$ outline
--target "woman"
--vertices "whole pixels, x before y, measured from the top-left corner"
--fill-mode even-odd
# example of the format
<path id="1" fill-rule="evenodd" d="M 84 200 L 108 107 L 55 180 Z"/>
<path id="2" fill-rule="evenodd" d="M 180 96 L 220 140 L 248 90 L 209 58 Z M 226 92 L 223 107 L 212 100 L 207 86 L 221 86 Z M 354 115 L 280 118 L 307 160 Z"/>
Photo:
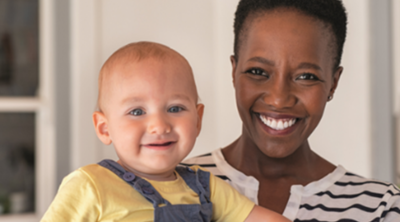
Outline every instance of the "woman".
<path id="1" fill-rule="evenodd" d="M 234 54 L 231 58 L 233 83 L 235 88 L 237 106 L 243 123 L 242 134 L 238 139 L 228 146 L 208 154 L 190 159 L 187 164 L 199 164 L 227 181 L 238 190 L 260 205 L 281 213 L 293 221 L 400 221 L 400 192 L 394 185 L 368 180 L 348 172 L 342 166 L 335 166 L 312 151 L 308 142 L 308 138 L 318 124 L 323 114 L 326 103 L 332 99 L 343 69 L 340 65 L 342 50 L 345 39 L 347 18 L 344 8 L 340 0 L 241 0 L 236 11 L 234 29 L 235 37 Z"/>

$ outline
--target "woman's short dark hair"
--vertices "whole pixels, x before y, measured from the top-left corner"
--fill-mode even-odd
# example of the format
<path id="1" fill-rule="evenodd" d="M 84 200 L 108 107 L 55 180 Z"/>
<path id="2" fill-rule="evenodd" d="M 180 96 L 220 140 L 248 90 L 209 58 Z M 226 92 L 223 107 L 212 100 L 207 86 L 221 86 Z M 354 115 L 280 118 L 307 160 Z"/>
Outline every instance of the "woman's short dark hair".
<path id="1" fill-rule="evenodd" d="M 343 46 L 345 41 L 346 35 L 347 17 L 345 9 L 341 0 L 241 0 L 238 5 L 235 13 L 234 26 L 234 56 L 237 61 L 238 57 L 238 51 L 243 37 L 242 35 L 245 30 L 244 24 L 247 18 L 252 15 L 280 8 L 288 8 L 297 10 L 307 15 L 317 19 L 330 26 L 335 38 L 334 37 L 336 48 L 336 55 L 334 58 L 334 68 L 338 67 L 340 63 L 343 50 Z"/>

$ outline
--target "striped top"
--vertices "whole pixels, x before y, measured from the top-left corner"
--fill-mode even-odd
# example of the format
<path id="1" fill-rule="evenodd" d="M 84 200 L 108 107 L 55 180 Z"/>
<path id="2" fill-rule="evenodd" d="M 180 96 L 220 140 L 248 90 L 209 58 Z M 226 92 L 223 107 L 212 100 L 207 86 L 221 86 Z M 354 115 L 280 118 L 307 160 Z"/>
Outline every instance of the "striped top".
<path id="1" fill-rule="evenodd" d="M 334 171 L 318 181 L 315 181 L 305 186 L 299 185 L 292 185 L 290 197 L 285 209 L 283 215 L 295 222 L 308 222 L 331 221 L 349 222 L 368 221 L 378 222 L 379 221 L 400 221 L 400 192 L 398 188 L 392 184 L 373 180 L 366 179 L 362 177 L 346 171 L 342 166 L 338 166 Z M 258 203 L 257 199 L 259 182 L 254 177 L 245 175 L 228 164 L 225 160 L 220 148 L 211 153 L 188 159 L 181 165 L 192 165 L 196 164 L 208 170 L 215 175 L 225 180 L 241 193 L 245 195 L 254 202 Z"/>

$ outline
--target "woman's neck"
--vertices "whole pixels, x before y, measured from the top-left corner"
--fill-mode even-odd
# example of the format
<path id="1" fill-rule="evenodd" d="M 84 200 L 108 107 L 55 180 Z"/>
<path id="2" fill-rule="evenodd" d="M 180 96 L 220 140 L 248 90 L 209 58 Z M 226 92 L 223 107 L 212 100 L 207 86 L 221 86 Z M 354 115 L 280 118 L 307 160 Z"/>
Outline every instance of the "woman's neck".
<path id="1" fill-rule="evenodd" d="M 251 175 L 258 179 L 283 179 L 288 178 L 297 181 L 298 184 L 307 184 L 312 181 L 318 180 L 334 170 L 335 166 L 319 156 L 311 150 L 307 140 L 291 154 L 282 158 L 272 158 L 264 154 L 251 140 L 241 136 L 234 142 L 222 150 L 222 152 L 227 162 L 233 167 L 247 175 Z"/>

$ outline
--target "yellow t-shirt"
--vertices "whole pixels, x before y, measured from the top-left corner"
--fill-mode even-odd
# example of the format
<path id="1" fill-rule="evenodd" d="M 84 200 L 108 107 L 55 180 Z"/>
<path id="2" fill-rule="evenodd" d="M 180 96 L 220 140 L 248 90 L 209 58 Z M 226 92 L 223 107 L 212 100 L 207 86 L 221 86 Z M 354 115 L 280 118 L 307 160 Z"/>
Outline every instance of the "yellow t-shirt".
<path id="1" fill-rule="evenodd" d="M 153 215 L 154 209 L 151 203 L 127 183 L 121 179 L 111 171 L 97 164 L 93 164 L 81 168 L 73 172 L 66 177 L 64 179 L 55 198 L 45 214 L 41 221 L 44 222 L 83 221 L 87 222 L 98 221 L 128 221 L 132 222 L 137 221 L 153 221 Z M 244 221 L 255 205 L 246 197 L 240 194 L 227 183 L 211 174 L 210 179 L 210 198 L 213 205 L 212 221 Z M 199 198 L 197 194 L 187 186 L 183 179 L 177 174 L 177 179 L 173 181 L 154 181 L 148 180 L 164 199 L 168 200 L 172 204 L 192 204 L 199 203 Z M 199 166 L 195 166 L 191 169 L 197 170 Z"/>

